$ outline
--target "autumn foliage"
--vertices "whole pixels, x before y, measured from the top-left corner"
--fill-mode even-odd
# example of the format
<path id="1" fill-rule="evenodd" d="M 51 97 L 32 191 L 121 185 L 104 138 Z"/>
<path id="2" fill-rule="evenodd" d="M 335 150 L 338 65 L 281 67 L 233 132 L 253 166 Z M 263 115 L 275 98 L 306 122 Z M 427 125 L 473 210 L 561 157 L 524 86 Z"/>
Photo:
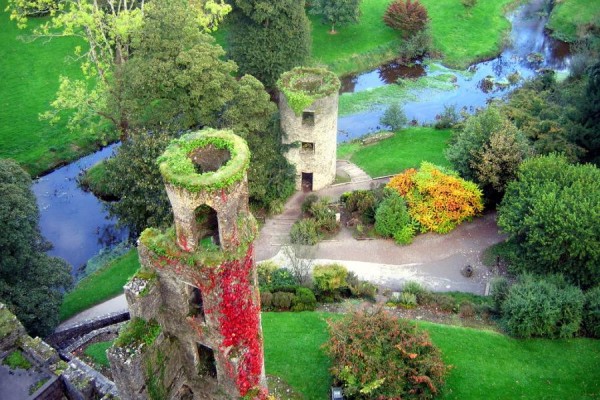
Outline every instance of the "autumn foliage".
<path id="1" fill-rule="evenodd" d="M 427 11 L 423 5 L 417 0 L 394 0 L 389 6 L 384 14 L 383 19 L 384 23 L 393 29 L 400 30 L 404 39 L 411 37 L 425 28 L 429 20 Z"/>
<path id="2" fill-rule="evenodd" d="M 331 371 L 335 378 L 342 383 L 346 396 L 355 399 L 374 399 L 381 400 L 404 399 L 431 399 L 438 393 L 443 384 L 447 368 L 443 363 L 439 350 L 432 344 L 427 333 L 418 329 L 411 322 L 394 317 L 383 310 L 369 313 L 362 311 L 347 315 L 341 320 L 329 321 L 330 338 L 324 347 L 332 359 Z"/>
<path id="3" fill-rule="evenodd" d="M 406 200 L 411 218 L 418 223 L 422 232 L 432 231 L 439 233 L 447 233 L 453 229 L 462 222 L 471 218 L 483 210 L 482 192 L 475 183 L 463 179 L 453 172 L 447 172 L 431 163 L 423 162 L 419 170 L 409 169 L 403 173 L 395 176 L 388 182 L 387 187 L 397 190 Z"/>

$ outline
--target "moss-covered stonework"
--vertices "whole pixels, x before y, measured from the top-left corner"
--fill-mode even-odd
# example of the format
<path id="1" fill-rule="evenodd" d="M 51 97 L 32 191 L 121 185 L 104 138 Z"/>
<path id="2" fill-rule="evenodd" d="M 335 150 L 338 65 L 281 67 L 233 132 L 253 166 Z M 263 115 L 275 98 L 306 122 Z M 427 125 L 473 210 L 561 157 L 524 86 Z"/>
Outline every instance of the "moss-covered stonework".
<path id="1" fill-rule="evenodd" d="M 167 230 L 146 229 L 140 237 L 138 251 L 144 272 L 133 278 L 125 289 L 131 317 L 148 321 L 154 318 L 162 330 L 153 345 L 142 345 L 132 349 L 114 347 L 108 352 L 114 374 L 123 399 L 163 398 L 228 399 L 249 395 L 253 398 L 264 398 L 267 392 L 264 372 L 260 310 L 252 243 L 257 233 L 257 223 L 249 211 L 246 170 L 245 161 L 238 157 L 247 148 L 242 139 L 229 133 L 210 130 L 188 135 L 173 143 L 161 158 L 161 169 L 175 218 L 175 227 Z M 226 184 L 204 179 L 206 174 L 230 178 Z M 211 219 L 214 232 L 202 239 Z M 189 164 L 180 170 L 178 164 Z M 188 175 L 183 181 L 178 174 Z"/>
<path id="2" fill-rule="evenodd" d="M 279 95 L 279 106 L 281 117 L 281 126 L 285 134 L 282 139 L 284 144 L 294 144 L 285 155 L 288 161 L 296 167 L 296 189 L 300 190 L 302 186 L 302 178 L 303 174 L 312 176 L 312 190 L 318 190 L 328 186 L 334 182 L 336 173 L 337 128 L 339 79 L 332 73 L 323 69 L 313 68 L 297 68 L 282 75 L 279 85 L 283 95 Z"/>

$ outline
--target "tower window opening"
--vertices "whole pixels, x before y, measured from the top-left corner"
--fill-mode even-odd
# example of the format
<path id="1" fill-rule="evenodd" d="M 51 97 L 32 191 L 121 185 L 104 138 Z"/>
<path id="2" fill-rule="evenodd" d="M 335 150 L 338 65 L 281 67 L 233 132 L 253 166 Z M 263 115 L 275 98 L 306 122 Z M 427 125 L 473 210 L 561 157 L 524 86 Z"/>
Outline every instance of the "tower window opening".
<path id="1" fill-rule="evenodd" d="M 314 126 L 315 120 L 315 113 L 312 111 L 304 111 L 302 114 L 302 125 L 305 126 Z"/>

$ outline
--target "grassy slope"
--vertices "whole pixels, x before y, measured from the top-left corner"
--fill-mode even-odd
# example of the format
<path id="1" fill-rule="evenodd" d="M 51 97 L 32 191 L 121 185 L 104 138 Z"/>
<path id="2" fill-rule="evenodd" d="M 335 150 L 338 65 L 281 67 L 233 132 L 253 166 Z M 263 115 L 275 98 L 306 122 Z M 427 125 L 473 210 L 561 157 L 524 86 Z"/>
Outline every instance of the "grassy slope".
<path id="1" fill-rule="evenodd" d="M 64 121 L 52 126 L 46 121 L 40 121 L 37 115 L 48 110 L 58 88 L 60 74 L 76 78 L 82 76 L 78 66 L 69 60 L 75 46 L 82 44 L 80 40 L 72 38 L 57 38 L 49 42 L 41 39 L 28 43 L 19 40 L 19 36 L 30 34 L 32 29 L 19 30 L 14 22 L 9 20 L 8 13 L 3 11 L 6 5 L 6 0 L 0 0 L 0 69 L 3 74 L 0 86 L 0 157 L 16 159 L 31 175 L 36 175 L 68 160 L 72 160 L 93 149 L 94 145 L 92 140 L 67 131 Z M 31 27 L 39 25 L 44 19 L 31 20 Z"/>
<path id="2" fill-rule="evenodd" d="M 123 292 L 123 287 L 139 268 L 139 263 L 138 254 L 136 249 L 132 249 L 122 257 L 115 260 L 91 275 L 85 278 L 70 292 L 66 294 L 60 311 L 60 320 L 63 321 L 84 310 L 120 294 Z"/>
<path id="3" fill-rule="evenodd" d="M 574 42 L 578 38 L 577 31 L 578 27 L 587 24 L 592 24 L 599 28 L 600 24 L 600 1 L 596 0 L 564 0 L 557 3 L 552 11 L 548 26 L 553 32 L 552 34 L 559 39 L 570 42 Z"/>
<path id="4" fill-rule="evenodd" d="M 448 378 L 445 393 L 439 398 L 446 399 L 576 399 L 595 398 L 600 391 L 600 341 L 587 339 L 559 340 L 517 340 L 493 332 L 420 322 L 420 326 L 429 331 L 433 341 L 441 350 L 445 361 L 453 366 Z M 309 400 L 325 398 L 328 385 L 327 361 L 319 347 L 327 340 L 325 319 L 329 315 L 320 313 L 263 313 L 263 324 L 265 343 L 266 372 L 280 376 Z"/>
<path id="5" fill-rule="evenodd" d="M 444 152 L 451 135 L 451 130 L 438 130 L 428 127 L 411 127 L 398 132 L 392 137 L 368 146 L 361 146 L 355 143 L 341 144 L 338 149 L 338 158 L 348 158 L 360 167 L 372 177 L 376 177 L 398 173 L 407 168 L 418 167 L 422 161 L 428 161 L 437 165 L 449 167 L 449 163 L 445 157 Z"/>

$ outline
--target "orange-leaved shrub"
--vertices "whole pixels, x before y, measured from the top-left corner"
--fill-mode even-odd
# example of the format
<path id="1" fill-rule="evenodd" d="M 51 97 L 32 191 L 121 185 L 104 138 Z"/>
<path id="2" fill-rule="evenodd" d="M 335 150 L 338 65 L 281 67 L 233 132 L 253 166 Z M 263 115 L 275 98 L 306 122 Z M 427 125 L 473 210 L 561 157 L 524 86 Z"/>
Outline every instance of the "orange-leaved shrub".
<path id="1" fill-rule="evenodd" d="M 439 233 L 447 233 L 453 229 L 462 222 L 471 218 L 483 210 L 482 193 L 478 186 L 474 183 L 460 178 L 455 172 L 449 171 L 424 161 L 419 170 L 409 169 L 403 173 L 395 176 L 388 182 L 387 187 L 397 190 L 406 200 L 410 215 L 414 221 L 418 222 L 421 232 L 433 231 Z"/>
<path id="2" fill-rule="evenodd" d="M 360 311 L 347 315 L 342 319 L 329 321 L 330 340 L 325 344 L 326 351 L 332 359 L 331 371 L 335 379 L 343 385 L 345 395 L 353 399 L 376 399 L 381 400 L 404 399 L 431 399 L 439 392 L 444 383 L 444 378 L 448 369 L 442 361 L 440 351 L 431 343 L 428 333 L 420 330 L 412 323 L 406 320 L 396 318 L 380 308 L 374 312 Z"/>
<path id="3" fill-rule="evenodd" d="M 420 31 L 424 30 L 429 20 L 428 14 L 426 8 L 417 0 L 394 0 L 388 7 L 384 14 L 383 19 L 384 23 L 393 29 L 399 30 L 402 32 L 402 36 L 406 39 L 413 36 Z"/>

